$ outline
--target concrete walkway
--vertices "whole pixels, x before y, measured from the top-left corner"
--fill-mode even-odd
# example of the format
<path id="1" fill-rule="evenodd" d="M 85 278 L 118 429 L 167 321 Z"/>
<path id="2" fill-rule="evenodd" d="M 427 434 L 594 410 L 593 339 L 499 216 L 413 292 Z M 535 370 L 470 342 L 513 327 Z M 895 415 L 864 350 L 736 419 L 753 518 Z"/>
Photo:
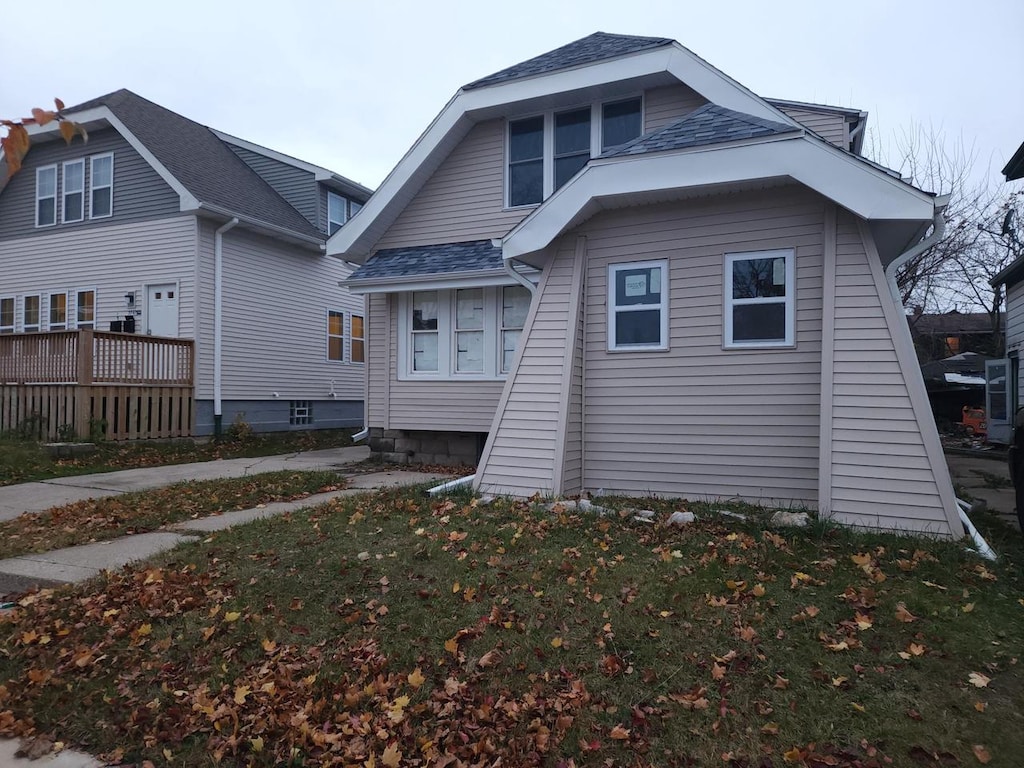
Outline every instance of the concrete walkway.
<path id="1" fill-rule="evenodd" d="M 1009 479 L 1009 470 L 1005 454 L 994 453 L 988 454 L 980 453 L 976 456 L 947 454 L 947 461 L 954 484 L 962 488 L 974 500 L 981 501 L 1003 521 L 1015 529 L 1020 530 L 1018 518 L 1016 512 L 1015 491 Z"/>

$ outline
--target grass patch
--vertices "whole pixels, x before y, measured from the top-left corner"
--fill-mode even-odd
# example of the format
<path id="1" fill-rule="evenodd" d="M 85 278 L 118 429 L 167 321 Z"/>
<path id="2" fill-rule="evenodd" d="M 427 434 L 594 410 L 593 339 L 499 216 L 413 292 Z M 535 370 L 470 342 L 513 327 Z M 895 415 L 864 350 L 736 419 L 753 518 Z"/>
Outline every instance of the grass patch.
<path id="1" fill-rule="evenodd" d="M 126 443 L 100 442 L 94 454 L 72 459 L 55 459 L 49 456 L 40 443 L 9 438 L 0 438 L 0 486 L 59 477 L 145 467 L 225 459 L 281 454 L 351 445 L 351 430 L 313 430 L 305 432 L 256 433 L 237 429 L 221 441 L 176 440 L 171 442 L 145 441 Z"/>
<path id="2" fill-rule="evenodd" d="M 968 556 L 960 544 L 886 535 L 864 535 L 819 524 L 797 531 L 767 531 L 760 519 L 717 518 L 693 503 L 699 522 L 680 529 L 572 512 L 552 513 L 502 499 L 484 507 L 464 496 L 431 500 L 407 489 L 338 500 L 303 513 L 242 526 L 86 585 L 30 595 L 0 621 L 0 735 L 49 734 L 112 760 L 182 765 L 472 765 L 845 766 L 976 764 L 980 748 L 998 765 L 1012 765 L 1024 751 L 1024 602 L 1024 563 L 1019 542 L 995 565 Z"/>
<path id="3" fill-rule="evenodd" d="M 333 471 L 277 471 L 238 478 L 182 482 L 167 487 L 75 502 L 38 513 L 27 513 L 8 521 L 0 522 L 0 558 L 41 552 L 155 530 L 165 525 L 236 510 L 249 509 L 270 502 L 300 499 L 312 494 L 343 488 L 346 482 Z"/>

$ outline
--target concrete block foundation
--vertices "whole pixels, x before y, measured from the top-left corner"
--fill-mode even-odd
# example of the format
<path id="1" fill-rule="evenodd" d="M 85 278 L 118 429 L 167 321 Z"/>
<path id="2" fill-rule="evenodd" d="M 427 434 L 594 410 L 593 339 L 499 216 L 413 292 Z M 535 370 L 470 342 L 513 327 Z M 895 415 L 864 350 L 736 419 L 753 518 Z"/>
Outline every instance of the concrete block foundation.
<path id="1" fill-rule="evenodd" d="M 415 463 L 453 465 L 461 464 L 476 465 L 481 455 L 486 438 L 485 433 L 419 431 L 401 430 L 387 430 L 377 427 L 369 427 L 368 444 L 374 456 L 386 462 L 400 464 Z"/>

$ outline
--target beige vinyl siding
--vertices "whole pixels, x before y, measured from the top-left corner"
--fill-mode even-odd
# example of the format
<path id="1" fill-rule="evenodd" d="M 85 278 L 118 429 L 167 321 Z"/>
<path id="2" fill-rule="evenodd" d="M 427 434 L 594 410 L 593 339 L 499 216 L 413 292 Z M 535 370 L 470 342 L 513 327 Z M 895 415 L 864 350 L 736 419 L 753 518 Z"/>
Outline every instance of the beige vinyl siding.
<path id="1" fill-rule="evenodd" d="M 545 272 L 523 333 L 524 345 L 519 354 L 518 364 L 510 374 L 503 398 L 503 408 L 493 427 L 494 432 L 481 462 L 478 490 L 528 496 L 539 490 L 544 494 L 559 493 L 558 444 L 563 438 L 560 415 L 564 397 L 566 344 L 574 344 L 570 330 L 570 314 L 574 301 L 573 291 L 575 259 L 575 239 L 565 238 Z"/>
<path id="2" fill-rule="evenodd" d="M 929 460 L 908 387 L 881 303 L 891 299 L 880 292 L 887 289 L 874 275 L 859 231 L 851 214 L 840 212 L 837 232 L 831 478 L 832 492 L 831 508 L 822 510 L 840 522 L 870 528 L 892 528 L 940 532 L 948 529 L 936 479 Z"/>
<path id="3" fill-rule="evenodd" d="M 845 115 L 825 110 L 820 111 L 775 104 L 778 109 L 793 119 L 815 132 L 823 138 L 837 146 L 845 149 L 849 148 L 849 130 Z"/>
<path id="4" fill-rule="evenodd" d="M 398 295 L 372 295 L 370 299 L 371 305 L 369 352 L 369 418 L 367 426 L 398 430 L 473 432 L 489 432 L 504 381 L 449 381 L 399 380 L 397 375 L 398 321 Z M 387 328 L 387 336 L 382 335 Z"/>
<path id="5" fill-rule="evenodd" d="M 0 241 L 0 263 L 3 267 L 0 283 L 0 294 L 17 296 L 18 331 L 20 330 L 22 297 L 27 294 L 41 293 L 41 313 L 44 331 L 48 314 L 47 293 L 69 291 L 68 320 L 75 318 L 75 291 L 83 289 L 96 289 L 95 326 L 96 330 L 108 330 L 111 321 L 123 319 L 131 310 L 126 305 L 125 294 L 136 293 L 137 328 L 145 329 L 145 285 L 159 283 L 179 283 L 179 336 L 186 339 L 194 336 L 195 283 L 194 278 L 195 244 L 195 216 L 181 215 L 163 219 L 94 228 L 51 229 L 47 235 Z"/>
<path id="6" fill-rule="evenodd" d="M 571 333 L 567 334 L 567 339 L 572 339 L 572 356 L 568 373 L 567 413 L 565 419 L 562 477 L 560 492 L 564 495 L 575 494 L 583 490 L 584 412 L 583 402 L 584 390 L 584 350 L 586 307 L 586 295 L 581 295 L 577 311 L 568 317 Z M 581 294 L 586 281 L 586 266 L 584 263 L 580 289 Z"/>
<path id="7" fill-rule="evenodd" d="M 689 87 L 681 84 L 651 89 L 645 92 L 644 97 L 645 122 L 644 133 L 655 131 L 668 125 L 708 103 L 706 99 Z"/>
<path id="8" fill-rule="evenodd" d="M 786 188 L 763 192 L 629 209 L 601 214 L 583 227 L 588 239 L 585 411 L 585 488 L 632 494 L 656 494 L 694 498 L 731 498 L 816 506 L 818 486 L 823 214 L 823 201 L 812 193 Z M 723 351 L 723 267 L 725 253 L 793 247 L 796 254 L 796 347 L 791 349 Z M 669 259 L 669 352 L 609 352 L 607 348 L 607 269 L 609 264 L 658 259 Z"/>
<path id="9" fill-rule="evenodd" d="M 1006 331 L 1006 350 L 1018 350 L 1024 341 L 1024 281 L 1007 287 L 1006 292 L 1006 309 L 1005 313 Z"/>
<path id="10" fill-rule="evenodd" d="M 237 227 L 223 235 L 223 327 L 222 396 L 224 400 L 257 400 L 328 399 L 333 387 L 338 400 L 363 400 L 365 365 L 350 363 L 351 313 L 365 314 L 363 299 L 338 286 L 338 281 L 346 279 L 352 270 L 340 260 L 263 237 Z M 202 399 L 212 398 L 213 364 L 213 279 L 214 223 L 201 224 L 201 325 L 198 366 L 198 396 Z M 345 312 L 345 362 L 327 361 L 327 310 L 336 310 Z"/>
<path id="11" fill-rule="evenodd" d="M 505 120 L 495 119 L 475 125 L 442 163 L 376 245 L 377 249 L 478 240 L 503 236 L 529 213 L 533 207 L 504 210 L 504 142 Z"/>

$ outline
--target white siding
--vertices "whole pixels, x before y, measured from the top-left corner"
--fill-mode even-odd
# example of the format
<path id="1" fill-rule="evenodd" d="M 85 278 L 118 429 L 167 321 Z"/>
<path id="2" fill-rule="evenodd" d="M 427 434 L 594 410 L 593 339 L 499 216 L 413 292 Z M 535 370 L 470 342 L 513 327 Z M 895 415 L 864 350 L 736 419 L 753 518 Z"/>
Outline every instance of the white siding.
<path id="1" fill-rule="evenodd" d="M 365 314 L 363 298 L 351 294 L 337 284 L 352 272 L 342 261 L 254 234 L 237 227 L 224 235 L 223 264 L 223 345 L 222 396 L 224 400 L 257 400 L 328 399 L 333 388 L 338 400 L 363 400 L 365 365 L 350 363 L 351 313 Z M 212 397 L 213 365 L 213 272 L 214 224 L 203 222 L 201 231 L 200 302 L 197 397 L 205 399 Z M 345 362 L 327 361 L 327 310 L 345 312 Z"/>
<path id="2" fill-rule="evenodd" d="M 1007 287 L 1005 316 L 1006 328 L 1006 347 L 1008 351 L 1018 350 L 1024 341 L 1024 281 Z"/>
<path id="3" fill-rule="evenodd" d="M 546 271 L 523 333 L 524 340 L 517 364 L 511 373 L 502 398 L 501 410 L 480 466 L 477 488 L 482 491 L 528 496 L 537 491 L 547 494 L 560 493 L 559 443 L 564 440 L 562 413 L 567 395 L 566 345 L 576 346 L 570 318 L 573 308 L 579 306 L 574 291 L 579 292 L 579 279 L 574 280 L 575 256 L 575 238 L 564 238 Z"/>
<path id="4" fill-rule="evenodd" d="M 849 132 L 845 115 L 831 111 L 806 109 L 776 104 L 777 108 L 793 119 L 809 128 L 828 141 L 844 149 L 849 148 Z"/>
<path id="5" fill-rule="evenodd" d="M 123 319 L 130 310 L 126 305 L 125 294 L 137 294 L 137 329 L 145 332 L 145 285 L 177 282 L 179 294 L 179 337 L 194 338 L 196 218 L 184 215 L 162 219 L 96 228 L 76 227 L 21 239 L 0 241 L 0 296 L 16 295 L 20 331 L 21 297 L 26 294 L 42 293 L 44 328 L 47 311 L 47 292 L 71 291 L 68 318 L 74 318 L 74 290 L 92 288 L 96 290 L 96 330 L 108 330 L 111 321 Z"/>
<path id="6" fill-rule="evenodd" d="M 370 342 L 369 413 L 367 426 L 398 430 L 473 432 L 487 433 L 490 428 L 504 381 L 399 381 L 397 373 L 398 318 L 397 314 L 398 296 L 372 295 L 370 299 Z"/>
<path id="7" fill-rule="evenodd" d="M 892 333 L 906 333 L 905 324 L 891 330 L 881 302 L 891 302 L 878 265 L 872 265 L 853 216 L 840 211 L 836 247 L 835 318 L 831 471 L 832 503 L 822 503 L 823 511 L 839 522 L 865 527 L 917 530 L 948 535 L 950 531 L 940 491 L 940 483 L 949 483 L 945 462 L 932 468 L 924 434 L 935 431 L 934 422 L 919 423 L 908 376 L 920 376 L 915 360 L 901 360 Z M 905 373 L 905 364 L 913 367 Z"/>
<path id="8" fill-rule="evenodd" d="M 585 488 L 633 494 L 656 494 L 694 498 L 740 498 L 757 502 L 780 502 L 817 506 L 821 332 L 823 201 L 813 194 L 791 188 L 706 200 L 629 209 L 599 215 L 583 228 L 588 238 L 585 410 Z M 725 252 L 794 248 L 796 253 L 796 347 L 791 349 L 723 351 L 723 264 Z M 669 352 L 609 352 L 607 348 L 607 266 L 613 263 L 667 258 L 669 262 Z"/>
<path id="9" fill-rule="evenodd" d="M 706 99 L 689 87 L 681 84 L 651 89 L 645 92 L 644 97 L 645 123 L 644 132 L 652 132 L 668 125 L 708 103 Z"/>
<path id="10" fill-rule="evenodd" d="M 376 249 L 479 240 L 503 236 L 533 209 L 528 207 L 504 211 L 504 142 L 505 120 L 497 119 L 475 125 L 434 173 L 377 244 Z"/>

